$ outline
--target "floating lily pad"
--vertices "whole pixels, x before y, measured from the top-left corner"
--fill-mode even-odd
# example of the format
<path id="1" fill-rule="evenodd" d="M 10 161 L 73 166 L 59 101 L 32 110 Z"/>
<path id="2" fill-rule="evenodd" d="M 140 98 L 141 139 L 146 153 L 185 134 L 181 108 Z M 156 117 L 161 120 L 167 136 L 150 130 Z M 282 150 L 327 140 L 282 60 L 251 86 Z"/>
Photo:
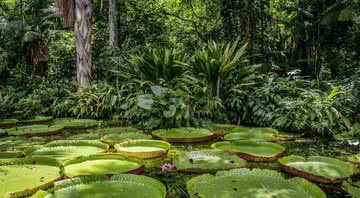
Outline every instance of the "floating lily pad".
<path id="1" fill-rule="evenodd" d="M 124 141 L 130 140 L 145 139 L 152 139 L 152 136 L 144 134 L 145 133 L 135 132 L 127 132 L 129 133 L 115 134 L 111 134 L 105 135 L 105 136 L 101 138 L 102 142 L 103 142 L 110 145 L 110 146 L 114 146 L 115 144 L 120 143 Z"/>
<path id="2" fill-rule="evenodd" d="M 232 133 L 225 135 L 224 139 L 229 141 L 240 140 L 246 140 L 263 141 L 275 141 L 279 140 L 272 134 L 268 133 L 248 132 L 250 133 L 238 132 L 240 133 Z"/>
<path id="3" fill-rule="evenodd" d="M 118 153 L 120 153 L 127 156 L 131 156 L 143 158 L 153 158 L 160 157 L 166 154 L 170 148 L 170 144 L 164 141 L 152 140 L 132 140 L 130 141 L 126 141 L 122 143 L 116 144 L 114 147 Z"/>
<path id="4" fill-rule="evenodd" d="M 203 142 L 208 141 L 217 137 L 217 135 L 206 129 L 194 128 L 175 128 L 173 129 L 161 130 L 153 131 L 152 134 L 158 138 L 164 141 L 171 142 Z"/>
<path id="5" fill-rule="evenodd" d="M 27 120 L 21 120 L 17 123 L 24 124 L 37 124 L 49 122 L 53 120 L 53 117 L 49 116 L 51 117 L 47 116 L 49 117 L 45 116 L 36 116 L 32 118 Z"/>
<path id="6" fill-rule="evenodd" d="M 356 181 L 358 182 L 347 182 L 343 184 L 343 189 L 352 195 L 353 198 L 360 198 L 360 181 Z"/>
<path id="7" fill-rule="evenodd" d="M 214 148 L 223 150 L 229 153 L 237 154 L 238 155 L 242 158 L 251 161 L 265 161 L 263 162 L 273 161 L 283 156 L 285 149 L 283 146 L 274 143 L 266 142 L 251 141 L 241 140 L 237 140 L 239 141 L 227 142 L 220 142 L 212 144 L 211 147 Z"/>
<path id="8" fill-rule="evenodd" d="M 0 127 L 8 127 L 16 125 L 18 121 L 17 119 L 1 119 L 0 122 Z"/>
<path id="9" fill-rule="evenodd" d="M 82 157 L 77 158 L 65 161 L 64 163 L 65 175 L 68 177 L 74 177 L 88 175 L 97 175 L 101 174 L 108 175 L 124 173 L 142 173 L 144 170 L 143 163 L 138 159 L 131 158 L 127 158 L 123 156 L 114 154 L 101 154 L 97 155 L 94 155 Z"/>
<path id="10" fill-rule="evenodd" d="M 83 133 L 79 134 L 73 135 L 67 138 L 67 139 L 72 140 L 101 140 L 101 134 L 97 133 Z"/>
<path id="11" fill-rule="evenodd" d="M 0 129 L 0 137 L 5 136 L 7 134 L 6 130 L 2 129 Z"/>
<path id="12" fill-rule="evenodd" d="M 143 131 L 135 128 L 129 127 L 108 127 L 106 128 L 90 129 L 89 128 L 88 132 L 95 132 L 100 133 L 105 135 L 108 134 L 119 134 L 126 133 L 137 132 L 141 132 Z"/>
<path id="13" fill-rule="evenodd" d="M 275 129 L 271 128 L 249 128 L 241 127 L 237 127 L 232 130 L 232 132 L 245 132 L 254 133 L 252 132 L 257 133 L 265 133 L 272 134 L 276 134 L 280 133 Z"/>
<path id="14" fill-rule="evenodd" d="M 56 119 L 54 122 L 55 125 L 59 125 L 64 127 L 66 129 L 84 129 L 98 127 L 101 123 L 100 121 L 89 119 Z"/>
<path id="15" fill-rule="evenodd" d="M 115 175 L 108 180 L 107 177 L 99 175 L 93 176 L 85 176 L 61 181 L 56 183 L 53 191 L 44 195 L 44 193 L 40 193 L 37 197 L 38 198 L 44 197 L 49 198 L 72 197 L 85 198 L 89 197 L 96 198 L 108 198 L 112 197 L 123 198 L 143 198 L 147 197 L 152 198 L 165 198 L 166 193 L 166 189 L 164 185 L 160 182 L 152 178 L 146 176 L 129 174 L 121 174 Z"/>
<path id="16" fill-rule="evenodd" d="M 189 180 L 187 183 L 187 188 L 191 198 L 197 198 L 201 197 L 208 198 L 231 198 L 238 197 L 267 198 L 322 198 L 326 198 L 325 194 L 319 187 L 304 179 L 300 178 L 284 179 L 280 173 L 272 170 L 266 170 L 254 169 L 251 171 L 248 169 L 242 168 L 244 169 L 235 169 L 228 171 L 220 171 L 214 176 L 209 174 L 201 175 Z"/>
<path id="17" fill-rule="evenodd" d="M 220 170 L 225 170 L 244 167 L 247 162 L 235 155 L 228 154 L 223 151 L 217 150 L 204 150 L 202 151 L 193 151 L 179 154 L 174 160 L 174 163 L 177 169 L 178 170 L 184 172 L 195 172 L 193 173 L 202 172 L 212 172 Z"/>
<path id="18" fill-rule="evenodd" d="M 30 195 L 34 193 L 40 189 L 44 189 L 48 188 L 52 186 L 54 181 L 56 181 L 62 178 L 61 164 L 56 160 L 50 158 L 38 157 L 28 158 L 15 160 L 8 162 L 0 162 L 0 197 L 4 198 L 9 197 L 22 197 Z"/>
<path id="19" fill-rule="evenodd" d="M 309 180 L 324 183 L 341 183 L 350 177 L 357 172 L 355 168 L 350 164 L 333 158 L 319 156 L 315 156 L 307 158 L 307 159 L 303 157 L 299 156 L 291 155 L 293 156 L 287 156 L 279 159 L 281 166 L 284 171 L 297 176 L 303 177 Z"/>
<path id="20" fill-rule="evenodd" d="M 360 153 L 353 155 L 349 157 L 349 161 L 356 165 L 356 166 L 360 166 Z"/>
<path id="21" fill-rule="evenodd" d="M 43 144 L 45 143 L 45 139 L 38 137 L 27 138 L 23 137 L 8 137 L 6 138 L 1 138 L 0 141 L 0 151 L 22 151 L 27 148 L 34 146 Z"/>
<path id="22" fill-rule="evenodd" d="M 99 153 L 105 152 L 109 147 L 107 144 L 102 143 L 98 141 L 76 140 L 60 140 L 62 141 L 57 141 L 51 142 L 47 144 L 43 147 L 32 150 L 27 151 L 25 154 L 29 156 L 42 156 L 51 157 L 60 160 L 65 160 L 81 156 L 86 156 Z"/>
<path id="23" fill-rule="evenodd" d="M 16 127 L 6 130 L 9 135 L 22 136 L 45 136 L 57 134 L 62 132 L 64 128 L 63 126 L 55 125 L 47 126 L 49 125 L 32 125 L 28 126 Z"/>

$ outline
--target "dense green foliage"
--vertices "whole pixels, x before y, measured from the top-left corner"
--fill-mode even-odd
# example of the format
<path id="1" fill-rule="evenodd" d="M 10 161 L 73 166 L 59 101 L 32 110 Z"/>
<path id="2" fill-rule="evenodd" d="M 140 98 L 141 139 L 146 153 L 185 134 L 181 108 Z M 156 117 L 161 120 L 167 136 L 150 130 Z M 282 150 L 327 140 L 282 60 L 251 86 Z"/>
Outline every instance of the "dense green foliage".
<path id="1" fill-rule="evenodd" d="M 92 32 L 92 85 L 79 91 L 78 84 L 74 83 L 76 66 L 76 39 L 70 28 L 64 28 L 60 18 L 56 16 L 56 3 L 52 0 L 32 1 L 0 1 L 0 118 L 27 119 L 39 114 L 57 117 L 71 117 L 95 119 L 112 118 L 124 123 L 137 125 L 143 129 L 186 127 L 207 127 L 210 122 L 227 123 L 272 127 L 283 130 L 311 135 L 339 136 L 353 138 L 358 136 L 355 125 L 359 122 L 360 102 L 360 49 L 357 44 L 360 40 L 360 6 L 358 0 L 337 1 L 309 0 L 305 1 L 293 0 L 236 1 L 232 0 L 166 0 L 158 1 L 152 0 L 120 1 L 118 7 L 118 47 L 109 47 L 108 36 L 108 2 L 93 1 Z"/>

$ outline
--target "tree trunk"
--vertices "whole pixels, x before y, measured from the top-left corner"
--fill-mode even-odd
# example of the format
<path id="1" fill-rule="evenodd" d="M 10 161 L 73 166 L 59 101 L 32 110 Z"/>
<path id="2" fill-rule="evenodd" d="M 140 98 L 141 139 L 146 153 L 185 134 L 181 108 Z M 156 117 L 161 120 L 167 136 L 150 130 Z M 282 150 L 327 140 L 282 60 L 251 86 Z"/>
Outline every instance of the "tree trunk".
<path id="1" fill-rule="evenodd" d="M 92 67 L 92 60 L 91 37 L 91 27 L 92 27 L 91 23 L 92 9 L 91 0 L 75 0 L 76 5 L 75 8 L 75 22 L 74 29 L 76 41 L 77 61 L 77 80 L 83 88 L 84 87 L 88 86 L 90 83 Z"/>
<path id="2" fill-rule="evenodd" d="M 118 32 L 117 15 L 117 0 L 109 0 L 109 27 L 110 45 L 112 47 L 117 47 L 118 45 Z"/>
<path id="3" fill-rule="evenodd" d="M 220 97 L 220 88 L 221 78 L 222 77 L 218 76 L 216 84 L 216 95 L 219 99 Z"/>
<path id="4" fill-rule="evenodd" d="M 226 34 L 224 35 L 227 40 L 230 41 L 233 39 L 233 27 L 232 23 L 231 18 L 232 11 L 231 6 L 233 6 L 233 1 L 229 0 L 221 0 L 221 4 L 220 7 L 221 11 L 220 12 L 222 20 L 224 32 Z"/>

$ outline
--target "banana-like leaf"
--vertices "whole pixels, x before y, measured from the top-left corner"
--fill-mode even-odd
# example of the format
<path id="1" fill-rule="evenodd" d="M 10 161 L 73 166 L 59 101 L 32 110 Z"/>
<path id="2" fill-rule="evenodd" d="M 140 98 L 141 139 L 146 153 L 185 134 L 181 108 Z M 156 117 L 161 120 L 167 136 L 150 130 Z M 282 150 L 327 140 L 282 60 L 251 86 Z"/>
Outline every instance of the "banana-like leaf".
<path id="1" fill-rule="evenodd" d="M 212 144 L 211 147 L 217 149 L 223 150 L 227 152 L 236 154 L 240 156 L 242 158 L 251 161 L 266 161 L 264 162 L 272 161 L 276 160 L 282 156 L 285 150 L 286 149 L 282 146 L 278 144 L 267 142 L 263 142 L 243 140 L 236 140 L 238 141 L 228 142 L 220 142 Z"/>
<path id="2" fill-rule="evenodd" d="M 265 170 L 255 169 L 251 170 L 243 168 L 241 169 L 235 169 L 228 171 L 220 171 L 215 176 L 208 174 L 203 175 L 190 179 L 187 183 L 187 188 L 191 198 L 217 198 L 219 197 L 224 198 L 243 197 L 266 198 L 325 198 L 326 195 L 319 187 L 304 179 L 300 178 L 285 179 L 280 173 L 272 170 Z"/>
<path id="3" fill-rule="evenodd" d="M 351 194 L 353 198 L 360 198 L 360 181 L 356 181 L 358 182 L 348 182 L 344 183 L 342 187 L 343 187 L 344 190 Z"/>
<path id="4" fill-rule="evenodd" d="M 114 146 L 116 144 L 129 140 L 146 139 L 152 139 L 152 136 L 144 134 L 145 133 L 135 132 L 128 132 L 130 133 L 114 134 L 110 134 L 106 135 L 101 138 L 102 142 L 103 142 L 110 145 L 110 146 Z"/>
<path id="5" fill-rule="evenodd" d="M 175 128 L 171 129 L 165 129 L 154 131 L 152 133 L 153 135 L 162 140 L 169 142 L 201 142 L 216 138 L 217 137 L 215 134 L 210 131 L 206 129 L 196 128 Z"/>
<path id="6" fill-rule="evenodd" d="M 160 182 L 152 178 L 145 176 L 129 174 L 118 174 L 120 175 L 115 175 L 108 179 L 104 176 L 99 175 L 89 176 L 84 176 L 76 178 L 61 181 L 55 183 L 55 186 L 52 191 L 48 192 L 47 194 L 41 193 L 36 198 L 46 198 L 69 197 L 82 197 L 103 198 L 108 197 L 131 198 L 142 198 L 146 197 L 153 198 L 165 198 L 166 192 L 166 187 Z"/>
<path id="7" fill-rule="evenodd" d="M 21 197 L 28 196 L 34 193 L 40 189 L 46 189 L 52 186 L 54 181 L 60 180 L 62 177 L 62 166 L 60 162 L 56 160 L 51 158 L 41 157 L 29 157 L 31 158 L 26 158 L 14 160 L 3 162 L 0 161 L 0 197 L 4 198 L 11 197 Z"/>
<path id="8" fill-rule="evenodd" d="M 89 119 L 74 119 L 68 118 L 70 119 L 56 119 L 54 122 L 55 126 L 56 125 L 64 126 L 65 129 L 84 129 L 97 127 L 102 124 L 101 123 L 100 121 Z"/>
<path id="9" fill-rule="evenodd" d="M 291 155 L 293 156 L 288 156 L 281 158 L 278 160 L 282 166 L 282 169 L 287 172 L 294 175 L 306 178 L 307 179 L 313 181 L 325 183 L 341 183 L 359 171 L 349 163 L 336 159 L 327 157 L 317 156 L 310 157 L 306 159 L 306 158 L 299 156 Z"/>
<path id="10" fill-rule="evenodd" d="M 203 150 L 199 151 L 194 151 L 183 153 L 179 153 L 174 160 L 174 163 L 177 169 L 178 170 L 184 172 L 211 172 L 221 170 L 225 170 L 244 167 L 246 165 L 246 161 L 242 159 L 235 155 L 228 154 L 223 151 L 219 150 Z"/>
<path id="11" fill-rule="evenodd" d="M 18 121 L 17 119 L 1 119 L 0 122 L 0 127 L 7 127 L 16 125 Z"/>
<path id="12" fill-rule="evenodd" d="M 43 116 L 36 116 L 30 119 L 25 120 L 21 120 L 17 123 L 24 124 L 36 124 L 49 122 L 53 120 L 53 117 L 49 116 L 51 117 Z"/>
<path id="13" fill-rule="evenodd" d="M 263 141 L 267 141 L 272 142 L 270 141 L 275 141 L 279 140 L 275 137 L 275 135 L 268 133 L 249 132 L 248 133 L 240 132 L 239 132 L 237 133 L 231 133 L 224 136 L 224 139 L 229 141 L 240 140 L 246 140 Z"/>
<path id="14" fill-rule="evenodd" d="M 160 157 L 164 155 L 166 155 L 171 146 L 168 142 L 156 140 L 129 140 L 131 141 L 126 141 L 115 145 L 114 147 L 118 153 L 120 153 L 126 156 L 131 156 L 143 158 L 153 158 Z"/>
<path id="15" fill-rule="evenodd" d="M 44 125 L 28 125 L 30 126 L 14 127 L 12 128 L 7 130 L 7 132 L 9 135 L 20 136 L 44 136 L 53 135 L 59 133 L 60 133 L 63 131 L 64 127 L 59 125 L 50 125 L 52 126 Z"/>
<path id="16" fill-rule="evenodd" d="M 106 175 L 110 175 L 124 173 L 143 173 L 143 164 L 140 159 L 130 158 L 123 156 L 115 154 L 97 154 L 95 155 L 85 156 L 72 159 L 68 160 L 64 162 L 64 172 L 67 177 L 74 177 L 88 175 L 99 175 L 101 174 Z"/>
<path id="17" fill-rule="evenodd" d="M 90 155 L 104 152 L 108 150 L 109 146 L 106 144 L 102 143 L 98 141 L 76 140 L 60 140 L 62 141 L 57 141 L 51 142 L 47 144 L 43 147 L 33 149 L 25 151 L 25 155 L 30 156 L 45 156 L 54 158 L 62 161 L 76 157 L 82 156 L 86 156 Z"/>

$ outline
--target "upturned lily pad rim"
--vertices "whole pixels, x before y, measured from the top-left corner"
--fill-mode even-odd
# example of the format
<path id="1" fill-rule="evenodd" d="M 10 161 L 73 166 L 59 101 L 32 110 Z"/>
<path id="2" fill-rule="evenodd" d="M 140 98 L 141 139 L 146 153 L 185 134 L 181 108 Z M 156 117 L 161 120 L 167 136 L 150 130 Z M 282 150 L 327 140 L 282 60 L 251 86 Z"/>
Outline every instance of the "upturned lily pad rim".
<path id="1" fill-rule="evenodd" d="M 56 134 L 62 132 L 64 128 L 65 127 L 57 125 L 53 125 L 47 126 L 49 125 L 30 125 L 28 126 L 14 127 L 7 130 L 7 132 L 9 135 L 20 136 L 47 136 Z"/>
<path id="2" fill-rule="evenodd" d="M 64 180 L 56 182 L 53 188 L 45 194 L 41 192 L 37 198 L 46 198 L 51 196 L 48 196 L 60 190 L 64 190 L 67 188 L 72 188 L 73 191 L 77 186 L 84 184 L 96 184 L 104 182 L 109 183 L 119 183 L 119 185 L 125 185 L 129 183 L 140 184 L 139 186 L 145 186 L 148 188 L 152 188 L 159 192 L 161 196 L 160 198 L 165 198 L 166 194 L 166 188 L 164 184 L 157 180 L 147 176 L 130 174 L 118 174 L 113 176 L 109 179 L 105 176 L 101 175 L 83 176 L 78 177 Z M 141 188 L 137 189 L 141 191 Z"/>
<path id="3" fill-rule="evenodd" d="M 216 149 L 224 150 L 224 151 L 232 154 L 236 154 L 242 158 L 249 161 L 265 162 L 269 162 L 274 161 L 283 156 L 286 148 L 278 144 L 269 142 L 262 142 L 247 140 L 235 140 L 237 141 L 227 142 L 229 141 L 222 142 L 218 142 L 211 145 L 211 148 Z M 221 148 L 222 146 L 233 145 L 231 144 L 242 146 L 240 145 L 245 145 L 247 144 L 257 146 L 261 145 L 262 146 L 266 146 L 275 148 L 279 151 L 270 156 L 264 156 L 258 155 L 255 153 L 241 151 L 237 149 L 235 150 L 223 149 Z"/>
<path id="4" fill-rule="evenodd" d="M 194 193 L 198 193 L 197 189 L 199 185 L 205 185 L 215 179 L 237 176 L 240 180 L 243 176 L 260 177 L 264 177 L 263 181 L 267 181 L 272 179 L 277 180 L 282 180 L 286 182 L 293 183 L 295 187 L 299 187 L 299 190 L 303 190 L 313 198 L 326 198 L 326 194 L 316 185 L 302 178 L 298 177 L 293 178 L 289 179 L 285 179 L 280 173 L 274 170 L 262 169 L 252 169 L 252 170 L 245 168 L 238 169 L 234 169 L 225 171 L 218 171 L 215 175 L 207 174 L 197 176 L 189 180 L 186 184 L 189 193 L 191 198 L 196 198 L 199 196 Z"/>
<path id="5" fill-rule="evenodd" d="M 18 123 L 21 124 L 33 124 L 44 123 L 49 122 L 53 120 L 53 117 L 51 116 L 36 116 L 34 117 L 29 119 L 23 120 L 19 120 Z"/>
<path id="6" fill-rule="evenodd" d="M 278 134 L 279 133 L 276 129 L 267 127 L 239 127 L 232 129 L 231 133 L 237 133 L 241 132 L 248 133 L 254 132 L 261 133 Z"/>
<path id="7" fill-rule="evenodd" d="M 213 150 L 209 149 L 207 150 L 203 150 L 186 152 L 182 152 L 175 157 L 173 161 L 174 165 L 176 166 L 176 170 L 181 172 L 192 173 L 210 173 L 225 170 L 236 169 L 241 168 L 246 166 L 247 162 L 244 160 L 235 155 L 228 154 L 221 150 Z M 228 158 L 228 160 L 234 160 L 234 164 L 235 166 L 237 162 L 237 166 L 229 167 L 224 167 L 215 169 L 202 167 L 200 168 L 191 167 L 191 165 L 181 162 L 185 159 L 183 158 L 188 158 L 191 153 L 195 153 L 199 152 L 208 153 L 211 155 L 217 156 L 223 158 Z"/>
<path id="8" fill-rule="evenodd" d="M 359 172 L 359 170 L 358 170 L 349 163 L 333 158 L 326 157 L 322 156 L 314 156 L 307 158 L 300 156 L 294 155 L 290 155 L 292 156 L 281 157 L 283 158 L 278 159 L 278 161 L 281 165 L 281 169 L 286 172 L 292 175 L 299 176 L 307 179 L 311 181 L 322 183 L 341 183 L 346 180 L 353 175 Z M 320 174 L 312 173 L 291 166 L 290 164 L 295 162 L 305 162 L 303 163 L 312 162 L 316 162 L 327 163 L 333 165 L 335 165 L 341 168 L 344 168 L 344 170 L 348 171 L 349 175 L 343 177 L 337 178 L 326 177 Z"/>
<path id="9" fill-rule="evenodd" d="M 87 161 L 104 160 L 122 160 L 132 162 L 138 164 L 138 168 L 131 170 L 130 170 L 126 173 L 139 174 L 140 174 L 144 172 L 144 165 L 143 161 L 139 158 L 122 156 L 122 155 L 108 153 L 105 153 L 101 154 L 97 154 L 86 156 L 82 156 L 71 159 L 64 161 L 63 165 L 64 167 L 64 172 L 67 177 L 70 178 L 67 174 L 66 169 L 67 166 L 76 164 L 80 164 Z M 107 173 L 103 173 L 106 175 L 112 175 L 114 174 Z"/>
<path id="10" fill-rule="evenodd" d="M 164 141 L 176 143 L 186 143 L 205 142 L 218 137 L 216 133 L 214 133 L 209 130 L 201 128 L 173 128 L 171 129 L 162 129 L 154 131 L 152 133 L 156 138 Z M 178 132 L 182 130 L 184 131 L 184 135 L 182 136 L 176 137 L 172 137 L 171 134 L 175 129 L 177 133 Z M 188 137 L 186 133 L 185 132 L 196 133 L 200 134 L 193 137 Z"/>
<path id="11" fill-rule="evenodd" d="M 247 140 L 262 141 L 273 142 L 278 140 L 274 134 L 265 133 L 251 132 L 248 133 L 244 132 L 233 132 L 235 133 L 231 133 L 224 136 L 224 140 L 230 141 L 239 140 Z"/>
<path id="12" fill-rule="evenodd" d="M 109 146 L 113 146 L 116 144 L 126 141 L 140 139 L 152 139 L 152 136 L 144 134 L 145 133 L 137 132 L 127 132 L 129 133 L 114 134 L 110 134 L 104 135 L 101 139 L 102 142 L 111 145 Z M 137 135 L 141 138 L 133 138 L 137 136 Z M 133 136 L 133 137 L 130 136 L 134 135 Z"/>
<path id="13" fill-rule="evenodd" d="M 18 122 L 18 120 L 16 119 L 0 119 L 0 127 L 8 127 L 16 125 Z"/>
<path id="14" fill-rule="evenodd" d="M 47 182 L 42 185 L 32 188 L 25 189 L 20 191 L 9 193 L 10 197 L 24 197 L 29 196 L 33 194 L 39 190 L 44 190 L 49 188 L 53 186 L 54 182 L 59 181 L 63 178 L 63 170 L 64 170 L 61 162 L 55 159 L 47 157 L 25 157 L 27 158 L 10 159 L 12 160 L 4 161 L 0 161 L 0 166 L 4 166 L 2 165 L 8 166 L 21 165 L 25 164 L 34 165 L 34 164 L 38 165 L 42 165 L 51 166 L 59 168 L 59 177 Z"/>
<path id="15" fill-rule="evenodd" d="M 116 151 L 117 152 L 122 154 L 128 156 L 143 158 L 155 158 L 163 156 L 167 153 L 171 146 L 172 145 L 165 141 L 155 140 L 129 140 L 115 145 L 114 147 Z M 131 147 L 133 146 L 146 146 L 160 148 L 164 150 L 162 151 L 154 151 L 134 152 L 124 151 L 123 148 Z"/>

